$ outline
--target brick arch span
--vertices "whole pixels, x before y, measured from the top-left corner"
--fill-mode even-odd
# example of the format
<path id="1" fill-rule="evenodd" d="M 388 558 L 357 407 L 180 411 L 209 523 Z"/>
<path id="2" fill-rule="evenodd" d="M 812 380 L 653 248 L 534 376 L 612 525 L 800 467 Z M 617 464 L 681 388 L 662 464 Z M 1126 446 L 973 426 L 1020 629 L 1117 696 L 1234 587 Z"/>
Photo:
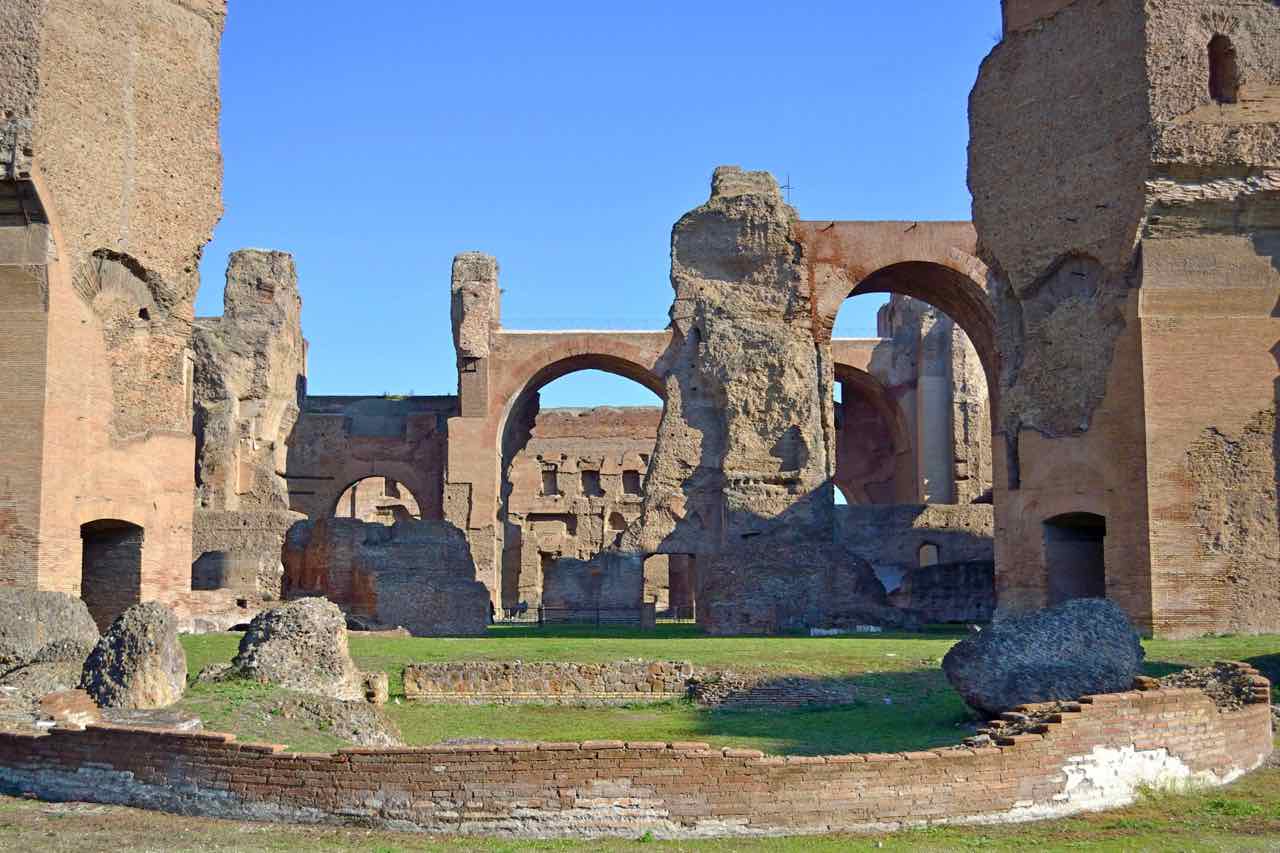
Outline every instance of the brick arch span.
<path id="1" fill-rule="evenodd" d="M 835 379 L 843 385 L 842 407 L 845 419 L 838 439 L 834 482 L 850 504 L 907 503 L 914 501 L 916 475 L 910 426 L 901 406 L 887 387 L 877 378 L 859 367 L 837 361 L 834 366 Z M 852 413 L 850 391 L 855 395 L 865 420 L 869 417 L 870 423 L 851 424 L 848 419 Z M 867 451 L 874 451 L 874 459 L 867 459 Z"/>
<path id="2" fill-rule="evenodd" d="M 665 386 L 657 371 L 657 363 L 670 341 L 670 332 L 593 332 L 502 333 L 491 366 L 491 408 L 503 473 L 517 447 L 513 447 L 523 432 L 512 419 L 527 420 L 534 396 L 546 385 L 569 374 L 589 370 L 601 371 L 635 381 L 665 401 Z"/>
<path id="3" fill-rule="evenodd" d="M 587 370 L 599 370 L 633 380 L 652 391 L 661 398 L 665 396 L 664 385 L 657 372 L 657 363 L 670 342 L 670 333 L 666 330 L 651 332 L 610 332 L 604 331 L 570 332 L 500 332 L 489 368 L 492 406 L 504 421 L 516 402 L 555 380 L 571 373 Z"/>
<path id="4" fill-rule="evenodd" d="M 404 489 L 413 499 L 419 509 L 419 517 L 426 519 L 438 518 L 439 514 L 435 512 L 427 484 L 420 482 L 420 476 L 409 466 L 392 465 L 389 470 L 394 469 L 408 475 L 408 479 L 402 479 L 380 468 L 369 473 L 357 476 L 340 489 L 331 497 L 327 512 L 323 517 L 336 517 L 340 509 L 339 504 L 341 500 L 352 487 L 369 480 L 380 478 L 394 480 L 398 488 Z M 342 483 L 341 479 L 334 482 Z"/>
<path id="5" fill-rule="evenodd" d="M 909 296 L 930 304 L 952 318 L 968 335 L 981 359 L 994 405 L 997 393 L 1000 361 L 994 311 L 989 294 L 989 270 L 976 254 L 977 234 L 969 222 L 850 222 L 810 221 L 797 223 L 796 234 L 802 246 L 814 307 L 815 336 L 829 340 L 839 310 L 847 298 L 868 293 L 894 293 Z"/>

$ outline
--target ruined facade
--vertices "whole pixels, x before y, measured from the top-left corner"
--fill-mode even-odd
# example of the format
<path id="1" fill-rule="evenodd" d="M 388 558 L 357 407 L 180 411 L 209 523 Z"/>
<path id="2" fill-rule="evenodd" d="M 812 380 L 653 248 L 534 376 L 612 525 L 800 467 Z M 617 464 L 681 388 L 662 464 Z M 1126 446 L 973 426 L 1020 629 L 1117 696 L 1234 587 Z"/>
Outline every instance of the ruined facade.
<path id="1" fill-rule="evenodd" d="M 672 234 L 672 305 L 665 328 L 642 332 L 520 331 L 502 327 L 498 261 L 471 251 L 454 259 L 449 299 L 458 373 L 457 394 L 434 397 L 308 397 L 296 275 L 287 255 L 246 251 L 232 257 L 222 318 L 193 318 L 199 252 L 219 215 L 217 57 L 225 6 L 220 0 L 0 0 L 0 178 L 0 584 L 80 593 L 100 620 L 139 600 L 162 599 L 189 616 L 276 594 L 282 532 L 301 515 L 318 525 L 345 514 L 366 544 L 406 570 L 377 583 L 411 584 L 416 519 L 440 549 L 466 545 L 467 569 L 439 575 L 447 596 L 474 597 L 477 579 L 497 607 L 540 602 L 557 561 L 631 566 L 623 588 L 669 607 L 722 600 L 763 614 L 798 573 L 807 622 L 831 621 L 841 596 L 822 593 L 848 566 L 764 566 L 758 557 L 797 548 L 864 559 L 883 583 L 924 566 L 985 563 L 993 550 L 999 607 L 1018 611 L 1086 594 L 1113 597 L 1144 631 L 1161 635 L 1280 630 L 1277 399 L 1280 369 L 1280 7 L 1267 0 L 1005 0 L 1003 38 L 984 63 L 970 102 L 973 223 L 803 221 L 766 173 L 718 168 L 708 201 L 678 220 Z M 663 399 L 661 411 L 540 412 L 538 390 L 561 376 L 590 368 L 637 381 Z M 889 294 L 876 340 L 832 340 L 837 313 L 850 296 Z M 329 589 L 355 608 L 369 591 L 339 584 L 322 548 L 312 548 L 290 580 L 296 589 Z M 754 588 L 733 561 L 747 551 L 762 580 Z"/>
<path id="2" fill-rule="evenodd" d="M 285 596 L 290 597 L 322 596 L 374 626 L 403 627 L 416 636 L 461 635 L 483 634 L 488 623 L 490 598 L 486 587 L 478 582 L 465 538 L 458 529 L 442 521 L 404 519 L 389 525 L 346 518 L 325 518 L 315 521 L 301 521 L 289 530 L 283 554 Z"/>
<path id="3" fill-rule="evenodd" d="M 152 598 L 180 604 L 190 589 L 193 496 L 192 373 L 190 342 L 199 255 L 221 213 L 221 163 L 218 144 L 218 51 L 226 9 L 224 0 L 4 0 L 0 10 L 0 237 L 0 511 L 0 584 L 82 593 L 100 621 L 125 605 Z"/>
<path id="4" fill-rule="evenodd" d="M 1144 629 L 1161 635 L 1280 630 L 1280 528 L 1277 523 L 1276 412 L 1280 319 L 1280 7 L 1264 0 L 1221 2 L 1110 0 L 1096 4 L 1005 0 L 1005 36 L 985 62 L 971 99 L 970 184 L 983 259 L 990 265 L 1001 363 L 995 458 L 998 586 L 1002 607 L 1038 607 L 1073 589 L 1105 589 Z"/>
<path id="5" fill-rule="evenodd" d="M 230 589 L 241 594 L 270 598 L 279 597 L 281 573 L 279 555 L 287 529 L 303 516 L 289 510 L 288 486 L 282 474 L 286 466 L 287 442 L 296 423 L 305 394 L 306 344 L 301 331 L 301 305 L 294 262 L 288 254 L 253 250 L 233 253 L 227 272 L 223 316 L 197 319 L 192 338 L 194 393 L 194 433 L 196 437 L 196 485 L 193 524 L 192 587 L 204 590 Z"/>

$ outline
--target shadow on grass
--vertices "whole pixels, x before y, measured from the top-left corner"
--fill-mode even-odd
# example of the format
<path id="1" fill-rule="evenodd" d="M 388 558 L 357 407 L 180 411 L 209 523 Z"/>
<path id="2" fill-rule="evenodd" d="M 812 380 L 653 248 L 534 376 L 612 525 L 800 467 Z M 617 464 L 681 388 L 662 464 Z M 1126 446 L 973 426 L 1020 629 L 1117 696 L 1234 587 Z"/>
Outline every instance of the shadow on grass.
<path id="1" fill-rule="evenodd" d="M 939 670 L 926 670 L 890 673 L 871 673 L 845 677 L 804 679 L 789 677 L 776 680 L 791 690 L 816 692 L 833 691 L 852 699 L 852 704 L 803 707 L 777 710 L 720 710 L 700 711 L 695 725 L 697 737 L 715 740 L 748 740 L 770 753 L 804 755 L 910 751 L 957 744 L 970 733 L 978 718 L 967 708 Z M 761 683 L 766 688 L 772 680 Z"/>

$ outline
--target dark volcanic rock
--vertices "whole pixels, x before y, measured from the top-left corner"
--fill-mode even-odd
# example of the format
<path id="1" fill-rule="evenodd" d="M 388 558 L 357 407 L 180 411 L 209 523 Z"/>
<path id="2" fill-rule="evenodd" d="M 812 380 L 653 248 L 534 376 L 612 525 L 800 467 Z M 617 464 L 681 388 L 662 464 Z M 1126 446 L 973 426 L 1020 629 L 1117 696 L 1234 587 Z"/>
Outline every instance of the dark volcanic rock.
<path id="1" fill-rule="evenodd" d="M 185 654 L 178 637 L 178 619 L 170 608 L 156 601 L 133 606 L 117 617 L 84 663 L 81 686 L 102 707 L 137 709 L 149 709 L 166 707 L 180 700 L 186 687 L 187 665 Z"/>
<path id="2" fill-rule="evenodd" d="M 238 674 L 249 679 L 307 693 L 318 694 L 345 701 L 363 700 L 365 695 L 361 675 L 350 658 L 345 617 L 336 604 L 320 598 L 304 598 L 258 614 L 241 640 L 238 653 L 231 663 Z"/>
<path id="3" fill-rule="evenodd" d="M 82 664 L 99 640 L 98 629 L 84 602 L 78 598 L 59 592 L 6 589 L 0 591 L 0 673 L 37 663 L 67 663 Z"/>
<path id="4" fill-rule="evenodd" d="M 953 687 L 974 710 L 992 716 L 1026 703 L 1077 699 L 1084 695 L 1124 691 L 1130 689 L 1141 668 L 1145 652 L 1121 608 L 1106 599 L 1079 599 L 1028 614 L 998 617 L 991 625 L 957 643 L 943 659 L 943 669 Z"/>

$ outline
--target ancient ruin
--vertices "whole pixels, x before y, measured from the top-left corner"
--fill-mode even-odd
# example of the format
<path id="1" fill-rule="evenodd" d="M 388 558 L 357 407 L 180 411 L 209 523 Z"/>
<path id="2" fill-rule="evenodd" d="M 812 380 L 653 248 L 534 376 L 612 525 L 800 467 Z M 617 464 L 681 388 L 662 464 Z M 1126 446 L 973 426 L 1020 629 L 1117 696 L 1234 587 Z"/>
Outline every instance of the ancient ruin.
<path id="1" fill-rule="evenodd" d="M 549 586 L 564 606 L 608 602 L 668 611 L 711 612 L 717 592 L 709 567 L 740 549 L 782 554 L 792 544 L 865 559 L 890 594 L 917 568 L 994 562 L 992 597 L 982 599 L 980 565 L 966 581 L 920 572 L 893 601 L 930 600 L 930 585 L 965 589 L 970 612 L 1024 611 L 1086 595 L 1114 599 L 1144 633 L 1166 636 L 1280 630 L 1280 532 L 1276 509 L 1280 150 L 1280 13 L 1273 3 L 1004 2 L 1005 34 L 984 64 L 971 100 L 973 223 L 804 221 L 767 173 L 717 168 L 707 202 L 679 219 L 672 232 L 671 313 L 651 331 L 525 331 L 502 326 L 498 259 L 472 251 L 454 258 L 449 293 L 458 375 L 456 393 L 438 396 L 309 397 L 299 281 L 289 255 L 252 249 L 232 255 L 221 318 L 193 317 L 197 258 L 219 216 L 218 47 L 226 5 L 218 0 L 149 0 L 138 4 L 11 1 L 2 5 L 12 49 L 1 59 L 0 402 L 0 584 L 81 595 L 100 626 L 141 600 L 170 604 L 187 628 L 228 627 L 284 594 L 321 591 L 379 621 L 367 583 L 433 587 L 414 601 L 466 601 L 466 625 L 544 605 Z M 661 409 L 541 410 L 538 393 L 549 381 L 590 368 L 635 380 L 662 399 Z M 831 339 L 837 313 L 848 297 L 889 293 L 876 340 Z M 385 528 L 351 533 L 399 568 L 324 564 L 342 520 Z M 139 63 L 114 66 L 94 49 L 95 39 L 128 44 L 147 38 Z M 432 614 L 400 610 L 394 621 L 436 634 Z M 792 562 L 803 586 L 834 569 Z M 626 567 L 627 578 L 591 581 L 601 566 Z M 768 609 L 765 572 L 747 607 Z M 311 525 L 289 552 L 284 535 L 299 520 Z M 98 141 L 93 158 L 69 141 L 89 133 Z M 594 566 L 572 584 L 572 565 Z"/>
<path id="2" fill-rule="evenodd" d="M 705 201 L 678 218 L 670 235 L 670 310 L 646 331 L 507 329 L 502 312 L 500 259 L 476 250 L 456 254 L 437 307 L 448 305 L 458 384 L 438 395 L 309 395 L 305 286 L 289 253 L 250 248 L 230 256 L 220 317 L 194 317 L 201 253 L 222 213 L 218 67 L 227 0 L 0 0 L 0 553 L 0 721 L 27 727 L 0 733 L 0 792 L 131 805 L 212 816 L 515 835 L 755 835 L 1049 818 L 1131 802 L 1145 786 L 1226 783 L 1263 764 L 1274 750 L 1270 683 L 1250 663 L 1225 663 L 1160 680 L 1142 675 L 1141 636 L 1280 633 L 1280 5 L 1272 0 L 1002 0 L 1003 28 L 969 100 L 971 222 L 808 220 L 767 172 L 718 166 Z M 402 738 L 377 705 L 414 701 L 612 703 L 693 695 L 710 706 L 886 702 L 866 686 L 703 672 L 676 661 L 441 661 L 361 672 L 369 635 L 348 646 L 348 629 L 432 638 L 538 633 L 514 622 L 652 631 L 660 619 L 691 622 L 663 636 L 806 635 L 916 631 L 931 622 L 986 623 L 948 651 L 941 667 L 970 707 L 1006 717 L 957 746 L 910 752 L 778 756 L 697 742 L 459 742 L 395 751 Z M 182 632 L 244 630 L 236 658 L 197 675 L 197 683 L 241 677 L 287 693 L 269 713 L 320 721 L 360 748 L 304 753 L 189 729 L 177 703 L 189 686 Z M 582 370 L 601 370 L 642 385 L 662 402 L 652 407 L 542 408 L 542 388 Z M 841 306 L 872 293 L 883 299 L 874 339 L 834 338 Z M 110 712 L 179 708 L 165 724 Z M 445 650 L 465 642 L 402 640 Z"/>

